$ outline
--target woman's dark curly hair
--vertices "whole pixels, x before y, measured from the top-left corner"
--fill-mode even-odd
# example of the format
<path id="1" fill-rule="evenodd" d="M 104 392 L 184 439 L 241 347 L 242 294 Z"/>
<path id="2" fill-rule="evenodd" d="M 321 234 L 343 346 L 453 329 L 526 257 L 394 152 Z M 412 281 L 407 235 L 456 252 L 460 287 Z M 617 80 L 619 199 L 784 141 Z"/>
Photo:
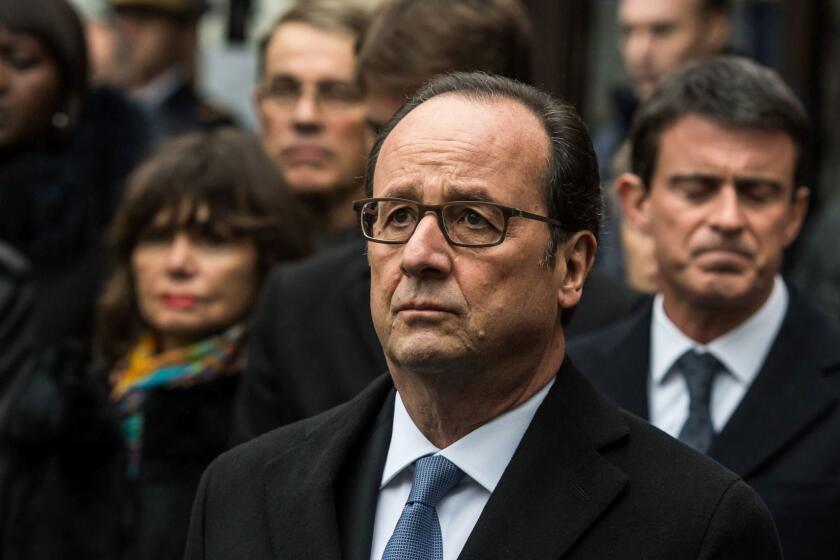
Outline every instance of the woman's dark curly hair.
<path id="1" fill-rule="evenodd" d="M 209 213 L 209 224 L 221 225 L 236 238 L 252 240 L 256 246 L 260 284 L 274 263 L 304 256 L 309 250 L 308 230 L 297 204 L 274 164 L 251 135 L 234 129 L 220 129 L 215 131 L 189 134 L 164 144 L 130 176 L 126 192 L 118 208 L 109 233 L 110 272 L 98 301 L 95 337 L 95 348 L 98 358 L 109 368 L 125 356 L 146 326 L 139 312 L 131 266 L 132 254 L 142 236 L 161 212 L 167 212 L 182 228 L 197 225 L 198 211 L 205 208 Z"/>

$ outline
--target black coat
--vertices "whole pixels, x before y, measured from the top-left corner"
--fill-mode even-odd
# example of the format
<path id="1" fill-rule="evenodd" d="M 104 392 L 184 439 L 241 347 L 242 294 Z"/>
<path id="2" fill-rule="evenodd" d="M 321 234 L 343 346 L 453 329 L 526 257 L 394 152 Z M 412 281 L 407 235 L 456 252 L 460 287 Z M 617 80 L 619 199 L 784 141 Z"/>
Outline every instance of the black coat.
<path id="1" fill-rule="evenodd" d="M 606 401 L 567 362 L 532 421 L 458 558 L 463 560 L 634 559 L 661 560 L 688 559 L 773 560 L 781 558 L 771 517 L 755 493 L 731 472 Z M 379 484 L 390 438 L 394 391 L 389 377 L 383 376 L 352 401 L 313 418 L 272 431 L 221 456 L 205 472 L 194 506 L 186 560 L 369 559 Z"/>
<path id="2" fill-rule="evenodd" d="M 124 179 L 146 152 L 150 139 L 147 124 L 140 110 L 115 91 L 101 88 L 89 93 L 78 125 L 67 142 L 20 155 L 0 168 L 0 239 L 19 250 L 30 261 L 35 292 L 35 318 L 37 342 L 44 346 L 66 337 L 88 340 L 92 332 L 93 308 L 103 270 L 104 231 L 111 219 L 122 192 Z"/>
<path id="3" fill-rule="evenodd" d="M 21 560 L 56 558 L 75 560 L 182 560 L 191 507 L 201 474 L 214 457 L 229 448 L 231 438 L 233 399 L 240 377 L 238 373 L 183 388 L 161 388 L 150 393 L 143 405 L 145 421 L 141 469 L 137 478 L 129 480 L 121 424 L 108 397 L 106 376 L 87 367 L 87 357 L 78 349 L 66 345 L 40 353 L 34 367 L 21 376 L 13 391 L 4 398 L 10 409 L 0 419 L 0 557 Z"/>
<path id="4" fill-rule="evenodd" d="M 709 456 L 735 472 L 756 489 L 773 513 L 787 560 L 798 560 L 835 558 L 840 550 L 840 328 L 814 309 L 792 289 L 787 315 L 760 372 L 731 418 L 712 443 Z M 594 386 L 620 406 L 644 418 L 649 416 L 647 391 L 649 374 L 650 332 L 652 306 L 648 305 L 626 320 L 602 331 L 593 333 L 570 344 L 568 352 Z"/>
<path id="5" fill-rule="evenodd" d="M 322 412 L 352 398 L 387 368 L 370 314 L 370 272 L 366 257 L 364 240 L 356 240 L 298 263 L 277 267 L 268 277 L 262 299 L 257 308 L 248 356 L 248 365 L 237 402 L 237 440 L 245 441 L 276 427 Z M 626 315 L 642 301 L 643 297 L 604 275 L 593 275 L 587 282 L 581 303 L 575 311 L 567 331 L 570 336 L 601 326 Z"/>

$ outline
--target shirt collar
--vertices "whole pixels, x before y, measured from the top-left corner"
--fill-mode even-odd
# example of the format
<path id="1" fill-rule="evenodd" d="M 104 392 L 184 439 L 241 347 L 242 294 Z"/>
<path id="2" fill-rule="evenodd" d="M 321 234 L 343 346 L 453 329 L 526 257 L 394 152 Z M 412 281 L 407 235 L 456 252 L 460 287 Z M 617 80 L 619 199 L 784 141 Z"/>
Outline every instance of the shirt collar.
<path id="1" fill-rule="evenodd" d="M 384 487 L 401 472 L 423 456 L 439 453 L 451 461 L 467 475 L 489 492 L 493 492 L 535 414 L 554 382 L 553 378 L 542 389 L 525 402 L 491 420 L 442 450 L 438 448 L 427 439 L 412 421 L 398 392 L 395 401 L 392 434 L 380 488 Z"/>
<path id="2" fill-rule="evenodd" d="M 678 358 L 689 349 L 712 353 L 738 381 L 748 384 L 757 376 L 778 333 L 787 311 L 789 297 L 787 287 L 777 274 L 770 296 L 756 313 L 732 330 L 704 345 L 693 340 L 683 333 L 667 316 L 664 310 L 662 294 L 657 294 L 654 300 L 651 340 L 651 376 L 655 384 L 661 383 L 673 367 Z"/>
<path id="3" fill-rule="evenodd" d="M 148 83 L 136 89 L 132 94 L 133 99 L 137 102 L 146 107 L 152 108 L 163 104 L 166 99 L 187 81 L 187 76 L 185 72 L 176 66 L 165 71 Z"/>

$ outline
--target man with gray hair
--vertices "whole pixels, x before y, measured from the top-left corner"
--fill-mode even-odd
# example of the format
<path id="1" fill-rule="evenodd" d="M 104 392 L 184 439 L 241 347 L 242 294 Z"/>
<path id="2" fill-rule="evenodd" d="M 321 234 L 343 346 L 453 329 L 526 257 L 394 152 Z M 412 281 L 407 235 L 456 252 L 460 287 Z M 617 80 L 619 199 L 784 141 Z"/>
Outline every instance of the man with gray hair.
<path id="1" fill-rule="evenodd" d="M 298 0 L 274 25 L 260 47 L 260 80 L 255 97 L 264 148 L 273 158 L 290 188 L 309 211 L 316 243 L 322 248 L 350 239 L 356 234 L 351 202 L 361 194 L 363 169 L 370 138 L 366 128 L 363 97 L 354 79 L 356 57 L 353 48 L 368 24 L 370 0 Z"/>
<path id="2" fill-rule="evenodd" d="M 776 73 L 740 57 L 717 57 L 682 69 L 664 79 L 641 105 L 631 128 L 632 172 L 619 177 L 617 187 L 626 218 L 654 238 L 661 293 L 650 304 L 623 322 L 575 341 L 568 352 L 598 389 L 627 409 L 735 471 L 761 494 L 774 516 L 787 559 L 829 558 L 840 549 L 840 446 L 840 328 L 807 303 L 807 299 L 779 277 L 784 249 L 797 238 L 807 209 L 808 191 L 803 182 L 809 127 L 803 107 Z"/>
<path id="3" fill-rule="evenodd" d="M 371 274 L 370 309 L 389 370 L 355 399 L 318 416 L 281 428 L 221 456 L 205 472 L 195 503 L 186 559 L 321 558 L 347 557 L 376 560 L 555 558 L 578 560 L 615 557 L 651 559 L 698 558 L 780 559 L 778 543 L 769 513 L 754 492 L 737 476 L 603 399 L 565 358 L 564 323 L 579 300 L 594 257 L 601 199 L 597 163 L 587 131 L 574 109 L 531 87 L 505 78 L 478 73 L 458 73 L 433 79 L 388 122 L 373 147 L 368 167 L 367 198 L 354 203 L 368 247 Z"/>

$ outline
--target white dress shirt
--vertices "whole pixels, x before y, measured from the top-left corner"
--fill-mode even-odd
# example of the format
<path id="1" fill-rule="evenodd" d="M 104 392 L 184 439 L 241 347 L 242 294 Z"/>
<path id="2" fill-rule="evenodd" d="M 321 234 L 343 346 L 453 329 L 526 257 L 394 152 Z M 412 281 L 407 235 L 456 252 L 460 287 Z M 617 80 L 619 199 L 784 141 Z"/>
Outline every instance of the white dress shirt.
<path id="1" fill-rule="evenodd" d="M 676 438 L 687 418 L 690 399 L 686 383 L 676 363 L 680 356 L 692 348 L 701 353 L 709 352 L 723 364 L 727 371 L 717 376 L 714 381 L 711 398 L 711 416 L 715 432 L 720 432 L 732 415 L 758 374 L 777 335 L 786 314 L 789 296 L 783 281 L 777 275 L 770 296 L 758 311 L 739 326 L 705 345 L 692 340 L 681 331 L 666 315 L 661 294 L 654 299 L 651 329 L 650 370 L 648 389 L 650 419 L 651 423 Z"/>
<path id="2" fill-rule="evenodd" d="M 437 513 L 440 521 L 443 544 L 443 560 L 453 560 L 457 558 L 540 405 L 554 382 L 553 378 L 547 385 L 523 404 L 493 419 L 442 450 L 430 443 L 410 418 L 398 392 L 396 396 L 391 440 L 383 473 L 376 511 L 370 560 L 380 560 L 399 519 L 412 487 L 415 461 L 425 455 L 441 454 L 465 472 L 463 479 L 437 504 Z"/>

